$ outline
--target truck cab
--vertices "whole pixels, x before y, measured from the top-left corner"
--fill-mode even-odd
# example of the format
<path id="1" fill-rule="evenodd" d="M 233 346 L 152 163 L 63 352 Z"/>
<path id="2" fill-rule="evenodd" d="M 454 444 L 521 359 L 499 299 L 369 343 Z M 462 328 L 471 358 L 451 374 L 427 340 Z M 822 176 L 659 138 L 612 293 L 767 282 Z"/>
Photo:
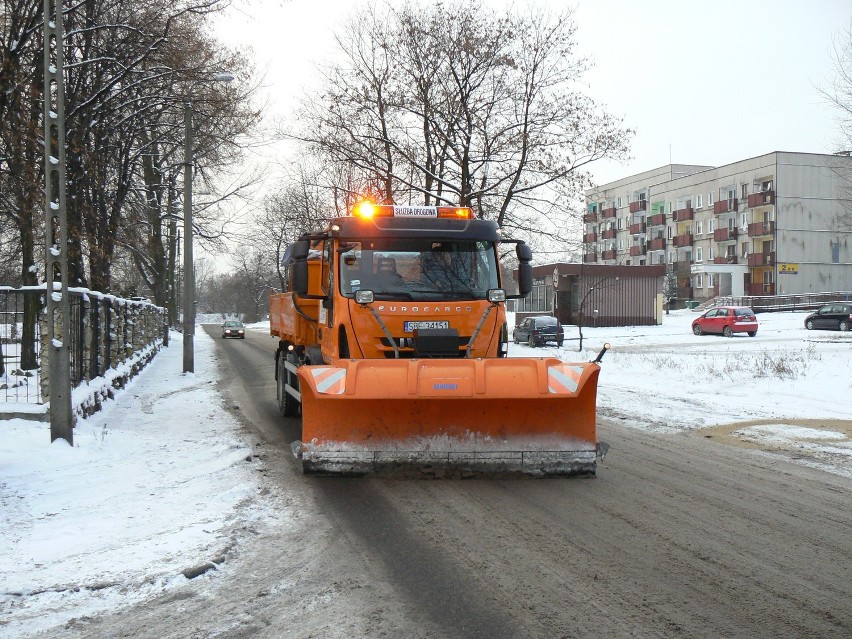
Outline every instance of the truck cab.
<path id="1" fill-rule="evenodd" d="M 504 304 L 506 296 L 499 264 L 498 248 L 502 239 L 494 222 L 473 219 L 470 209 L 451 207 L 412 207 L 372 206 L 372 214 L 335 218 L 325 234 L 310 236 L 311 245 L 301 268 L 295 264 L 294 289 L 301 297 L 313 289 L 320 302 L 317 315 L 317 337 L 325 363 L 340 358 L 371 359 L 422 357 L 503 357 L 509 350 Z M 317 279 L 321 280 L 317 296 Z"/>

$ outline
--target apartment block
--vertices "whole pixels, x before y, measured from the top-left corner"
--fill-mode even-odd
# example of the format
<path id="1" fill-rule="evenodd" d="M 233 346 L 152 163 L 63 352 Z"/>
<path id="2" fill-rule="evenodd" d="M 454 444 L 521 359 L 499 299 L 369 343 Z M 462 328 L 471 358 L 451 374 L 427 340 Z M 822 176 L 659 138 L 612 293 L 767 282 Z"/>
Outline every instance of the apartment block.
<path id="1" fill-rule="evenodd" d="M 852 158 L 847 156 L 785 152 L 774 152 L 719 167 L 673 164 L 624 178 L 586 191 L 586 212 L 584 218 L 584 263 L 632 266 L 666 264 L 666 296 L 683 300 L 704 300 L 719 296 L 751 296 L 814 293 L 852 289 Z"/>

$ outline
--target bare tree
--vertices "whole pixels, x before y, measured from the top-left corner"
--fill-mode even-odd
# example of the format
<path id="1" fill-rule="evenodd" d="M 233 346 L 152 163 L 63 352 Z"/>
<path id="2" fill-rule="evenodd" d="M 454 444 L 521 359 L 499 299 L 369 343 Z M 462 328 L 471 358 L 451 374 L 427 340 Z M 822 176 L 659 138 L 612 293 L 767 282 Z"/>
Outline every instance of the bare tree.
<path id="1" fill-rule="evenodd" d="M 832 46 L 833 77 L 829 84 L 816 88 L 819 92 L 837 112 L 837 119 L 839 135 L 836 151 L 840 153 L 852 153 L 852 23 L 849 23 Z"/>
<path id="2" fill-rule="evenodd" d="M 336 170 L 339 166 L 326 167 L 306 159 L 286 172 L 279 189 L 269 194 L 265 201 L 263 210 L 251 221 L 252 237 L 244 240 L 270 257 L 275 273 L 277 290 L 286 290 L 288 285 L 282 262 L 286 247 L 303 233 L 316 230 L 338 215 L 342 215 L 354 202 L 359 189 L 351 183 L 353 177 L 350 171 L 348 175 Z"/>
<path id="3" fill-rule="evenodd" d="M 837 155 L 852 156 L 852 21 L 840 34 L 832 47 L 833 76 L 829 84 L 816 89 L 835 110 L 837 115 L 838 139 L 836 149 Z M 836 164 L 834 171 L 841 185 L 838 199 L 852 202 L 852 176 L 846 162 Z M 847 209 L 838 214 L 836 221 L 837 230 L 852 231 L 852 209 Z"/>
<path id="4" fill-rule="evenodd" d="M 37 285 L 40 261 L 37 257 L 40 244 L 43 203 L 43 151 L 39 141 L 41 133 L 41 85 L 42 53 L 39 35 L 42 22 L 42 4 L 40 0 L 10 0 L 4 3 L 0 17 L 0 140 L 0 224 L 7 229 L 3 239 L 16 241 L 19 272 L 18 283 L 25 285 Z M 40 304 L 36 296 L 26 296 L 24 310 L 21 349 L 21 366 L 24 370 L 37 368 L 36 325 Z"/>
<path id="5" fill-rule="evenodd" d="M 300 115 L 301 128 L 291 134 L 330 162 L 352 166 L 383 201 L 401 203 L 418 202 L 472 206 L 480 216 L 528 236 L 543 234 L 566 241 L 567 222 L 589 179 L 586 167 L 597 159 L 623 157 L 631 134 L 577 88 L 588 63 L 575 53 L 572 13 L 551 14 L 531 9 L 525 15 L 511 10 L 499 15 L 478 2 L 425 5 L 409 3 L 400 8 L 367 7 L 355 13 L 337 38 L 344 62 L 327 66 L 322 93 L 309 96 Z"/>

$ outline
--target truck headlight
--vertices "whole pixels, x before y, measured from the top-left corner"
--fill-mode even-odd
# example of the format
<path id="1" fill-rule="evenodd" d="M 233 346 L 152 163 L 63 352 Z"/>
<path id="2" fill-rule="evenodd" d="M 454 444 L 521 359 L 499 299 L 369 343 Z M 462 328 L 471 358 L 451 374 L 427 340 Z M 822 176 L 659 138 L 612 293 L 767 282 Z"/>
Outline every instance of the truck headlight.
<path id="1" fill-rule="evenodd" d="M 355 292 L 355 300 L 358 304 L 362 305 L 371 304 L 374 300 L 374 294 L 372 290 L 359 290 Z"/>

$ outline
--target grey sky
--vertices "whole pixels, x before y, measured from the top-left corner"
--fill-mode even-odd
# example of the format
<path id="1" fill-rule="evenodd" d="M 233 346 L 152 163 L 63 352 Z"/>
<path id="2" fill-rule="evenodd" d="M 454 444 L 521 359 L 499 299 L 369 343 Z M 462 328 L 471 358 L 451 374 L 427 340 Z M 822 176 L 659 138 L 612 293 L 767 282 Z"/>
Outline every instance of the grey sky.
<path id="1" fill-rule="evenodd" d="M 592 59 L 596 66 L 586 76 L 588 94 L 637 131 L 632 146 L 632 160 L 625 164 L 601 163 L 591 169 L 596 182 L 603 183 L 672 162 L 721 165 L 773 151 L 835 152 L 837 138 L 834 114 L 818 95 L 814 86 L 831 81 L 831 47 L 846 30 L 852 17 L 852 0 L 577 0 L 573 2 L 536 2 L 554 9 L 575 5 L 580 53 Z M 332 54 L 332 30 L 353 6 L 352 0 L 250 0 L 220 23 L 219 35 L 230 45 L 254 47 L 258 68 L 265 69 L 272 113 L 285 114 L 305 88 L 320 81 L 315 65 Z M 492 0 L 488 4 L 503 6 L 508 2 Z"/>

